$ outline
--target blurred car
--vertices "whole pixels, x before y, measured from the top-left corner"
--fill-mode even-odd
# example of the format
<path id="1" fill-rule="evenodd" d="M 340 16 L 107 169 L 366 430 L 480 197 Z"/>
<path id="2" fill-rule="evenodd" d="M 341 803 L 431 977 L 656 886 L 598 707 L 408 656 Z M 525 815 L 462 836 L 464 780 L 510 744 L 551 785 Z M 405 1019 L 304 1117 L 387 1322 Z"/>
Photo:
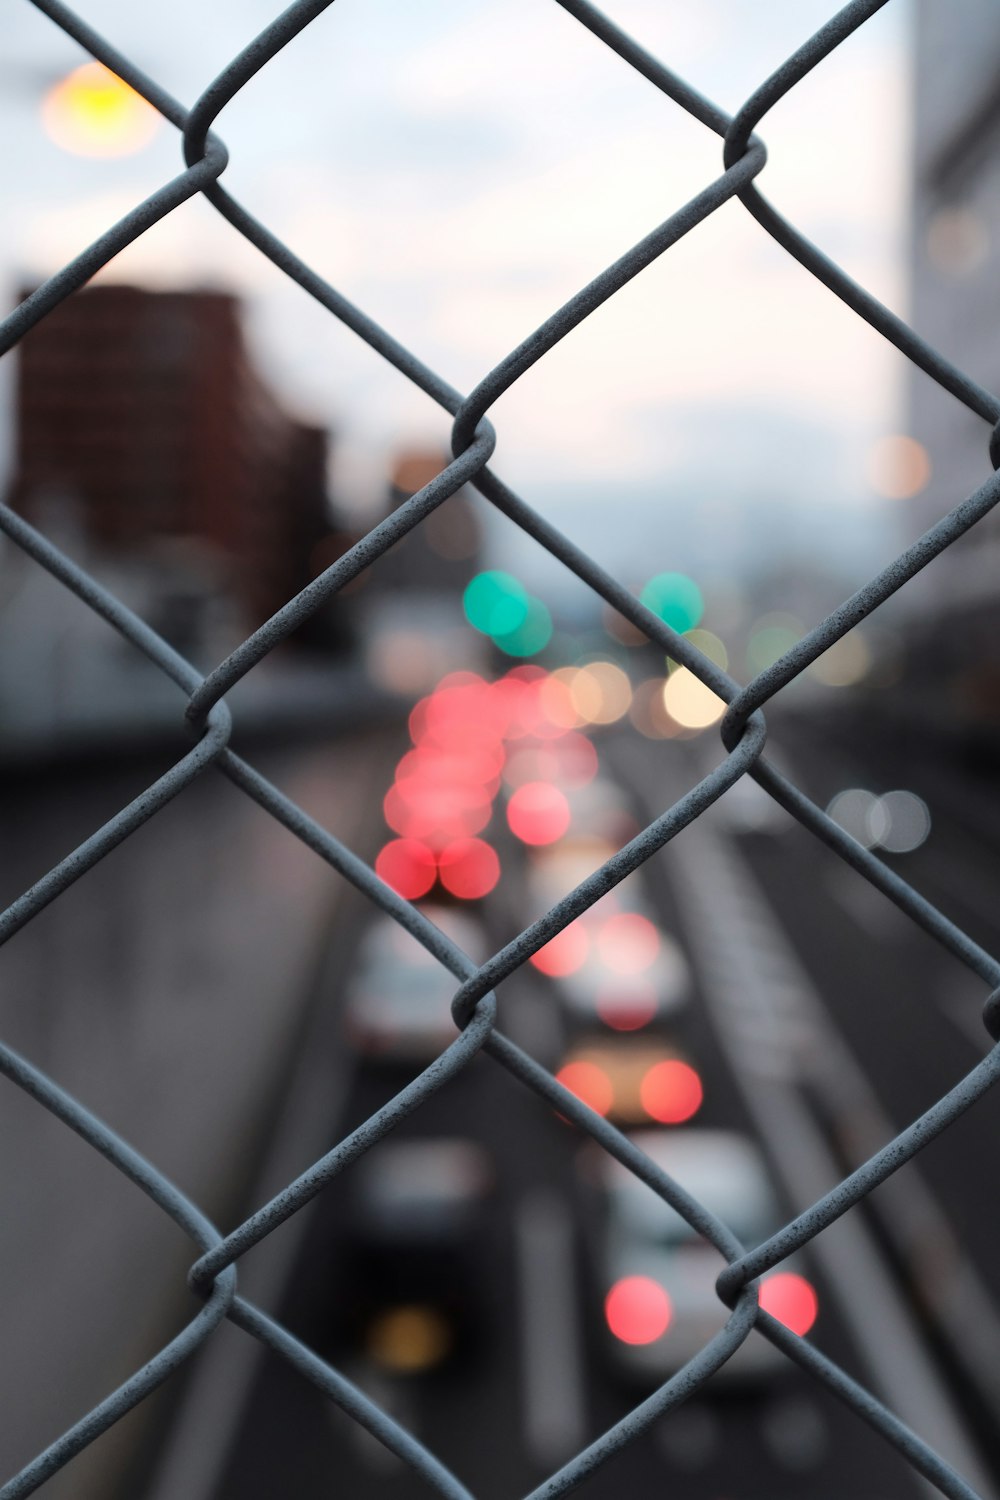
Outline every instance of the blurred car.
<path id="1" fill-rule="evenodd" d="M 528 893 L 531 903 L 539 911 L 548 909 L 617 852 L 620 843 L 598 835 L 585 833 L 572 825 L 566 835 L 557 843 L 531 851 L 527 874 Z M 623 900 L 641 899 L 641 875 L 637 872 L 628 876 L 615 888 Z"/>
<path id="2" fill-rule="evenodd" d="M 604 839 L 619 847 L 640 831 L 631 800 L 618 784 L 598 775 L 582 786 L 568 788 L 566 793 L 570 806 L 571 826 L 574 837 Z"/>
<path id="3" fill-rule="evenodd" d="M 725 1263 L 720 1253 L 654 1192 L 606 1152 L 586 1155 L 604 1203 L 597 1271 L 603 1301 L 604 1345 L 613 1366 L 623 1378 L 645 1385 L 658 1384 L 676 1372 L 714 1337 L 730 1315 L 715 1291 L 716 1280 Z M 736 1132 L 692 1127 L 633 1134 L 634 1143 L 720 1220 L 750 1249 L 768 1237 L 781 1221 L 766 1167 L 756 1144 Z M 817 1314 L 817 1296 L 792 1256 L 761 1280 L 760 1303 L 796 1333 L 806 1334 Z M 754 1330 L 714 1378 L 727 1382 L 771 1380 L 787 1368 L 787 1359 Z"/>
<path id="4" fill-rule="evenodd" d="M 345 1002 L 344 1022 L 349 1040 L 368 1061 L 390 1064 L 422 1065 L 433 1060 L 458 1034 L 449 1008 L 460 981 L 390 916 L 378 914 L 363 936 L 353 976 L 348 983 Z M 421 912 L 477 963 L 485 956 L 485 937 L 479 922 L 470 914 L 447 907 L 425 905 Z"/>
<path id="5" fill-rule="evenodd" d="M 475 1347 L 489 1318 L 481 1266 L 489 1245 L 483 1210 L 494 1183 L 494 1172 L 486 1151 L 477 1143 L 455 1137 L 383 1141 L 354 1169 L 345 1207 L 347 1265 L 333 1283 L 350 1289 L 349 1298 L 332 1297 L 326 1330 L 335 1347 L 346 1347 L 384 1373 L 405 1376 L 421 1375 L 449 1365 Z"/>
<path id="6" fill-rule="evenodd" d="M 691 1119 L 700 1107 L 704 1091 L 696 1069 L 658 1036 L 641 1035 L 587 1036 L 568 1051 L 556 1075 L 560 1082 L 614 1124 L 629 1126 L 657 1123 L 675 1125 Z"/>
<path id="7" fill-rule="evenodd" d="M 672 1018 L 688 999 L 691 991 L 691 973 L 686 959 L 678 944 L 641 912 L 622 914 L 650 923 L 647 928 L 635 928 L 644 935 L 634 943 L 623 922 L 610 925 L 619 934 L 613 939 L 620 956 L 616 961 L 602 953 L 602 938 L 610 931 L 601 911 L 579 919 L 594 940 L 585 962 L 576 970 L 557 977 L 558 990 L 569 1013 L 576 1021 L 589 1022 L 596 1020 L 617 1031 L 631 1031 Z M 642 943 L 651 947 L 645 934 L 652 934 L 656 950 L 645 968 L 623 966 L 620 960 Z"/>
<path id="8" fill-rule="evenodd" d="M 600 899 L 531 958 L 532 967 L 554 979 L 562 1002 L 574 1019 L 590 1023 L 598 1021 L 617 1031 L 632 1031 L 672 1016 L 689 998 L 692 987 L 691 969 L 679 944 L 655 921 L 635 874 Z M 591 873 L 613 850 L 589 842 L 533 859 L 528 874 L 528 892 L 533 914 L 550 908 Z"/>

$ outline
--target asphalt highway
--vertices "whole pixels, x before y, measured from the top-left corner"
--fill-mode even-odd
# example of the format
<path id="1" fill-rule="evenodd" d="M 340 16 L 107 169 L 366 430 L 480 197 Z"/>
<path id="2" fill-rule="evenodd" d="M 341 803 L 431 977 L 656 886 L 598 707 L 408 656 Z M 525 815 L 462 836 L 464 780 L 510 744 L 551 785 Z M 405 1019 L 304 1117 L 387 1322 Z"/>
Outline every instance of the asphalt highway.
<path id="1" fill-rule="evenodd" d="M 347 1174 L 316 1200 L 270 1305 L 295 1333 L 383 1404 L 483 1500 L 527 1494 L 646 1395 L 609 1359 L 594 1208 L 579 1134 L 483 1056 L 401 1126 L 393 1140 L 472 1142 L 488 1182 L 448 1244 L 422 1256 L 402 1224 L 373 1251 L 356 1182 Z M 799 1211 L 953 1085 L 988 1049 L 978 1016 L 984 987 L 810 837 L 741 788 L 648 864 L 641 877 L 644 899 L 689 959 L 690 995 L 669 1023 L 669 1043 L 696 1064 L 705 1090 L 699 1125 L 741 1131 L 760 1141 L 785 1215 Z M 984 1496 L 997 1493 L 996 1245 L 998 1143 L 995 1105 L 988 1098 L 805 1253 L 806 1268 L 820 1295 L 814 1342 L 948 1457 Z M 809 1378 L 789 1368 L 740 1391 L 716 1381 L 593 1474 L 580 1492 L 597 1497 L 675 1494 L 687 1500 L 841 1499 L 902 1500 L 931 1492 L 874 1433 Z M 399 1462 L 275 1358 L 258 1359 L 238 1410 L 216 1436 L 220 1455 L 211 1487 L 189 1500 L 328 1495 L 415 1497 L 430 1491 Z M 925 845 L 891 862 L 986 945 L 997 932 L 988 894 L 999 845 L 960 766 L 907 764 L 903 782 L 890 755 L 791 720 L 777 732 L 787 769 L 824 803 L 844 786 L 913 790 L 925 798 L 933 824 Z M 611 729 L 598 740 L 601 764 L 647 821 L 691 785 L 719 753 L 713 737 L 667 746 Z M 500 1027 L 551 1068 L 581 1034 L 551 980 L 527 970 L 500 986 Z M 393 1299 L 445 1309 L 447 1355 L 406 1371 L 364 1332 Z M 324 1134 L 335 1140 L 373 1112 L 409 1073 L 354 1055 Z M 501 946 L 529 917 L 516 874 L 480 905 L 490 951 Z M 347 966 L 334 935 L 328 964 L 333 991 Z"/>

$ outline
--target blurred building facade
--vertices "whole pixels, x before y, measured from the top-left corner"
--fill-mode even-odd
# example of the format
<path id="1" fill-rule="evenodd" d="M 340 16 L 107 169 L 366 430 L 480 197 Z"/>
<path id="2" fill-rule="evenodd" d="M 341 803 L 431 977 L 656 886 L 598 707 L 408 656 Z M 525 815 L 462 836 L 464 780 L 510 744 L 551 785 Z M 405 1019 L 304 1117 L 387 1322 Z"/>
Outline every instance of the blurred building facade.
<path id="1" fill-rule="evenodd" d="M 996 336 L 1000 240 L 1000 30 L 995 0 L 956 0 L 944 7 L 931 0 L 916 0 L 914 22 L 911 322 L 924 338 L 990 390 L 1000 389 L 1000 344 Z M 930 483 L 913 502 L 924 530 L 981 485 L 991 473 L 988 425 L 914 366 L 910 386 L 912 431 L 927 448 L 931 465 Z M 925 596 L 940 606 L 967 604 L 972 596 L 993 595 L 1000 554 L 1000 522 L 989 517 L 952 556 L 942 557 L 928 572 Z"/>
<path id="2" fill-rule="evenodd" d="M 483 664 L 483 639 L 467 626 L 461 607 L 462 592 L 481 566 L 483 540 L 482 525 L 465 486 L 442 503 L 413 530 L 398 540 L 370 572 L 361 598 L 366 667 L 374 682 L 402 694 L 425 692 L 447 672 Z M 399 451 L 392 462 L 387 490 L 387 514 L 391 514 L 449 465 L 449 454 L 437 448 L 417 446 Z"/>
<path id="3" fill-rule="evenodd" d="M 101 285 L 84 290 L 54 309 L 20 345 L 16 398 L 16 458 L 9 502 L 30 520 L 57 506 L 70 512 L 89 549 L 118 561 L 171 552 L 182 573 L 185 560 L 175 543 L 184 538 L 195 578 L 209 569 L 230 594 L 246 628 L 258 625 L 297 592 L 328 561 L 333 533 L 327 483 L 327 433 L 290 416 L 270 392 L 247 353 L 237 298 L 215 291 L 156 292 L 129 286 Z"/>
<path id="4" fill-rule="evenodd" d="M 947 6 L 916 0 L 913 23 L 911 265 L 911 323 L 922 336 L 988 390 L 1000 391 L 1000 344 L 996 336 L 1000 240 L 1000 30 L 995 0 L 954 0 Z M 995 649 L 1000 611 L 996 588 L 1000 558 L 1000 515 L 988 515 L 913 581 L 904 607 L 909 611 L 907 677 L 916 714 L 927 733 L 957 734 L 970 749 L 992 751 L 1000 731 L 1000 653 Z M 990 478 L 989 425 L 913 365 L 909 385 L 910 429 L 926 449 L 930 464 L 929 483 L 910 501 L 918 523 L 908 536 L 931 527 Z"/>
<path id="5" fill-rule="evenodd" d="M 393 590 L 446 595 L 460 593 L 477 570 L 482 542 L 481 525 L 464 487 L 439 506 L 416 528 L 399 541 L 384 558 L 380 571 L 384 584 Z M 391 467 L 388 494 L 389 512 L 393 511 L 426 485 L 448 466 L 450 458 L 447 453 L 433 448 L 413 447 L 398 453 Z"/>

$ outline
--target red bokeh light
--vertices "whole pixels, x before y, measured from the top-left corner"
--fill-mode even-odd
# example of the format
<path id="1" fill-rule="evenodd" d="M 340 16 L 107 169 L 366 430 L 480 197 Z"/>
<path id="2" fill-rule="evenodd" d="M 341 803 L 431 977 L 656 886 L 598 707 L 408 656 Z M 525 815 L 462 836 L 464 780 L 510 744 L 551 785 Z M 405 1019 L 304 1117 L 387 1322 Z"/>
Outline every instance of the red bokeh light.
<path id="1" fill-rule="evenodd" d="M 413 778 L 448 784 L 455 781 L 484 787 L 492 797 L 499 788 L 499 774 L 506 758 L 499 741 L 485 741 L 469 748 L 460 755 L 422 744 L 403 755 L 396 768 L 396 780 L 401 781 Z"/>
<path id="2" fill-rule="evenodd" d="M 651 1277 L 636 1275 L 621 1279 L 610 1289 L 605 1300 L 605 1316 L 611 1332 L 622 1342 L 632 1345 L 648 1344 L 659 1338 L 668 1328 L 672 1315 L 672 1306 L 666 1291 Z"/>
<path id="3" fill-rule="evenodd" d="M 570 822 L 570 809 L 566 798 L 559 788 L 548 782 L 537 781 L 523 784 L 511 796 L 507 809 L 507 819 L 512 832 L 524 843 L 535 846 L 553 843 L 565 834 Z"/>
<path id="4" fill-rule="evenodd" d="M 493 683 L 491 689 L 491 696 L 494 710 L 502 720 L 504 736 L 508 734 L 511 724 L 516 720 L 518 707 L 525 685 L 519 680 L 507 674 Z"/>
<path id="5" fill-rule="evenodd" d="M 529 958 L 529 962 L 541 972 L 552 977 L 563 977 L 578 971 L 585 963 L 589 949 L 589 937 L 585 927 L 577 920 L 572 922 Z"/>
<path id="6" fill-rule="evenodd" d="M 389 827 L 403 836 L 418 839 L 438 847 L 456 838 L 468 837 L 481 831 L 489 821 L 492 811 L 491 799 L 484 788 L 456 783 L 450 786 L 442 786 L 417 777 L 408 777 L 395 783 L 386 795 L 383 804 L 384 815 Z"/>
<path id="7" fill-rule="evenodd" d="M 409 838 L 403 838 L 387 843 L 376 858 L 375 869 L 379 877 L 400 895 L 409 900 L 417 899 L 428 892 L 434 884 L 437 872 L 434 853 L 425 843 Z"/>
<path id="8" fill-rule="evenodd" d="M 761 1281 L 759 1292 L 760 1306 L 800 1337 L 812 1327 L 818 1313 L 818 1300 L 812 1285 L 803 1277 L 793 1272 L 777 1272 Z"/>
<path id="9" fill-rule="evenodd" d="M 598 770 L 597 754 L 591 742 L 583 735 L 570 731 L 560 737 L 538 745 L 525 744 L 513 750 L 504 767 L 504 781 L 515 787 L 530 781 L 551 781 L 573 788 L 579 788 L 592 781 Z"/>
<path id="10" fill-rule="evenodd" d="M 526 665 L 511 670 L 502 681 L 507 685 L 502 691 L 508 707 L 507 737 L 513 739 L 521 738 L 527 735 L 546 737 L 552 733 L 553 727 L 542 709 L 540 687 L 548 675 L 542 668 Z"/>
<path id="11" fill-rule="evenodd" d="M 645 1073 L 640 1085 L 640 1101 L 648 1116 L 661 1123 L 676 1124 L 688 1120 L 699 1110 L 703 1100 L 703 1091 L 700 1079 L 694 1068 L 679 1059 L 669 1059 L 655 1064 Z"/>
<path id="12" fill-rule="evenodd" d="M 415 745 L 419 744 L 425 732 L 426 726 L 427 706 L 430 698 L 425 697 L 417 701 L 409 716 L 408 725 L 411 737 Z"/>
<path id="13" fill-rule="evenodd" d="M 606 1073 L 596 1064 L 581 1060 L 568 1063 L 556 1073 L 556 1080 L 597 1113 L 603 1116 L 611 1109 L 614 1097 L 612 1084 Z"/>
<path id="14" fill-rule="evenodd" d="M 442 850 L 438 858 L 439 874 L 442 885 L 453 895 L 461 899 L 472 900 L 482 898 L 495 888 L 500 876 L 500 862 L 494 849 L 484 841 L 476 838 L 466 838 L 453 841 Z"/>
<path id="15" fill-rule="evenodd" d="M 558 779 L 560 769 L 558 756 L 552 748 L 539 746 L 523 746 L 515 749 L 506 760 L 503 773 L 503 779 L 512 789 L 533 781 Z"/>
<path id="16" fill-rule="evenodd" d="M 579 787 L 587 784 L 594 779 L 598 770 L 598 755 L 593 743 L 583 733 L 573 730 L 567 732 L 551 747 L 559 762 L 559 778 L 563 783 L 572 787 Z"/>
<path id="17" fill-rule="evenodd" d="M 417 703 L 410 716 L 409 725 L 414 745 L 421 749 L 431 749 L 447 755 L 490 755 L 493 760 L 493 774 L 498 771 L 503 761 L 503 750 L 500 742 L 506 730 L 507 712 L 505 705 L 495 697 L 491 686 L 473 673 L 457 673 L 445 678 L 432 693 Z"/>
<path id="18" fill-rule="evenodd" d="M 619 974 L 639 974 L 651 967 L 659 953 L 660 937 L 654 923 L 640 913 L 630 912 L 619 912 L 607 918 L 598 931 L 597 944 L 599 955 L 608 968 Z"/>
<path id="19" fill-rule="evenodd" d="M 650 983 L 637 979 L 624 988 L 613 986 L 603 986 L 596 997 L 596 1009 L 601 1019 L 614 1030 L 627 1032 L 638 1030 L 647 1024 L 657 1014 L 658 1002 L 655 988 Z"/>
<path id="20" fill-rule="evenodd" d="M 488 686 L 478 678 L 465 684 L 446 681 L 430 695 L 427 701 L 424 720 L 424 736 L 445 737 L 454 729 L 474 724 L 483 735 L 496 733 L 501 726 L 493 723 L 490 711 L 492 700 Z"/>

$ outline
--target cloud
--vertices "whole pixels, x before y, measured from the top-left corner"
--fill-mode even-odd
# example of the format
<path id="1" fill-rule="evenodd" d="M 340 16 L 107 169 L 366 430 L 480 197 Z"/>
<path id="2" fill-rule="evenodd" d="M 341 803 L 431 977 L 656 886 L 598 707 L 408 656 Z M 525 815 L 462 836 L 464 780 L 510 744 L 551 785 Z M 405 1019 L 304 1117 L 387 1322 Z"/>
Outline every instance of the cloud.
<path id="1" fill-rule="evenodd" d="M 334 6 L 228 106 L 220 126 L 233 152 L 227 183 L 307 261 L 460 389 L 468 389 L 568 298 L 721 171 L 721 142 L 627 67 L 561 9 L 527 0 L 444 0 L 431 11 L 402 0 L 372 0 L 371 5 Z M 668 441 L 679 411 L 749 400 L 783 404 L 793 416 L 858 438 L 891 414 L 901 358 L 773 244 L 737 203 L 694 231 L 542 361 L 497 405 L 502 467 L 522 476 L 608 478 L 645 485 L 673 461 Z M 760 185 L 774 203 L 876 293 L 898 307 L 905 165 L 903 62 L 898 29 L 879 16 L 815 71 L 764 122 L 771 156 Z M 342 428 L 389 435 L 394 423 L 447 430 L 429 402 L 248 247 L 206 204 L 186 205 L 119 259 L 113 273 L 163 285 L 228 281 L 251 299 L 251 328 L 271 377 L 298 402 Z M 734 108 L 828 13 L 827 0 L 775 0 L 763 20 L 741 0 L 705 0 L 697 6 L 653 0 L 616 0 L 609 12 L 695 85 Z M 13 233 L 4 267 L 52 269 L 178 167 L 176 136 L 127 176 L 99 175 L 53 155 L 27 120 L 4 185 Z M 104 0 L 106 29 L 189 99 L 273 11 L 263 0 L 220 0 L 195 57 L 177 45 L 200 16 L 193 0 L 152 0 L 140 9 Z"/>

